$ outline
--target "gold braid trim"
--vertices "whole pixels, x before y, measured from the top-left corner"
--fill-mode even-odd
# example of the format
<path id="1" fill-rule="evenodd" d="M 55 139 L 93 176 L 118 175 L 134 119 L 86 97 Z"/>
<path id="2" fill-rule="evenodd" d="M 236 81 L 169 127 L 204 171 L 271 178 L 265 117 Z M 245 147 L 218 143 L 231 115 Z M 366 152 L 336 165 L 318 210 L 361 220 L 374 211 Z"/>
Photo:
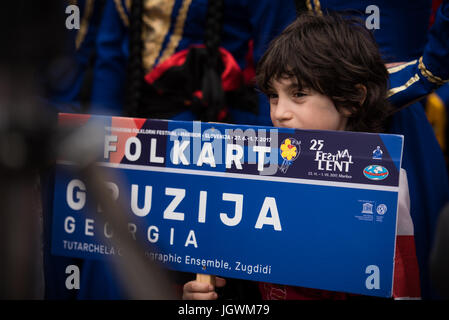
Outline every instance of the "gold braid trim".
<path id="1" fill-rule="evenodd" d="M 86 36 L 89 25 L 89 20 L 92 13 L 93 12 L 94 0 L 87 0 L 86 5 L 79 30 L 76 37 L 75 44 L 77 50 L 79 49 Z"/>
<path id="2" fill-rule="evenodd" d="M 419 60 L 419 64 L 418 66 L 420 71 L 423 76 L 427 78 L 430 82 L 440 85 L 444 84 L 449 82 L 449 80 L 444 80 L 432 74 L 425 66 L 423 62 L 423 57 L 421 56 Z"/>
<path id="3" fill-rule="evenodd" d="M 419 60 L 414 59 L 416 60 L 411 61 L 407 63 L 405 63 L 395 67 L 389 68 L 386 70 L 391 74 L 397 72 L 411 65 L 416 64 L 416 62 Z"/>
<path id="4" fill-rule="evenodd" d="M 315 10 L 316 14 L 319 14 L 317 15 L 322 16 L 323 14 L 322 10 L 321 9 L 321 5 L 319 0 L 314 0 Z"/>
<path id="5" fill-rule="evenodd" d="M 121 3 L 121 0 L 114 0 L 117 10 L 121 19 L 126 27 L 130 26 L 129 25 L 129 19 L 126 13 L 125 12 L 124 8 Z"/>
<path id="6" fill-rule="evenodd" d="M 312 4 L 311 5 L 311 0 L 306 0 L 306 4 L 308 11 L 313 11 Z"/>
<path id="7" fill-rule="evenodd" d="M 184 0 L 178 14 L 174 28 L 173 33 L 170 38 L 169 42 L 166 47 L 161 56 L 158 63 L 161 63 L 173 54 L 180 41 L 182 38 L 184 26 L 188 11 L 192 0 Z"/>
<path id="8" fill-rule="evenodd" d="M 163 43 L 165 38 L 169 32 L 171 21 L 171 16 L 175 2 L 175 0 L 146 0 L 144 3 L 143 24 L 142 36 L 143 46 L 142 60 L 145 71 L 146 72 L 150 71 L 153 67 L 157 58 L 158 58 L 161 52 Z"/>
<path id="9" fill-rule="evenodd" d="M 394 88 L 390 89 L 387 94 L 387 98 L 389 98 L 393 95 L 398 93 L 406 89 L 416 82 L 419 81 L 420 78 L 418 74 L 417 73 L 407 81 L 404 85 Z"/>

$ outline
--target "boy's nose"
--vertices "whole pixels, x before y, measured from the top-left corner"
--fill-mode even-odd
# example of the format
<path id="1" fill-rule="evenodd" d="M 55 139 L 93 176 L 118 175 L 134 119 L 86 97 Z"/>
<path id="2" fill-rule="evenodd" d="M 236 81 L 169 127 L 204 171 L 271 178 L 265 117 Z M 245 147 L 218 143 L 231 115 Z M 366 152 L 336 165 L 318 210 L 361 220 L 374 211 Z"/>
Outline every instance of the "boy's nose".
<path id="1" fill-rule="evenodd" d="M 288 104 L 283 101 L 279 100 L 275 110 L 275 114 L 274 115 L 276 119 L 276 120 L 281 122 L 290 120 L 293 116 L 293 114 L 288 105 Z"/>

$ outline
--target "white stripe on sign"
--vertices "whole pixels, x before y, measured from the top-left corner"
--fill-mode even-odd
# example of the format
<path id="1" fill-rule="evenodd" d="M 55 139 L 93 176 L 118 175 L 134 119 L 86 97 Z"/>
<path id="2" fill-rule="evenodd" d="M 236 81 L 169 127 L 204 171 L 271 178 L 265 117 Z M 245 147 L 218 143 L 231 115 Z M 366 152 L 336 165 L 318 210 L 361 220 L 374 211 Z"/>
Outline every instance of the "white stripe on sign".
<path id="1" fill-rule="evenodd" d="M 381 191 L 398 192 L 400 187 L 394 186 L 388 186 L 354 183 L 340 182 L 320 180 L 304 179 L 286 177 L 254 175 L 224 172 L 210 171 L 165 167 L 147 166 L 99 162 L 97 165 L 105 167 L 131 170 L 146 171 L 170 173 L 193 175 L 240 179 L 265 181 L 280 182 L 299 184 L 326 186 L 359 189 L 363 189 Z M 59 160 L 57 163 L 61 165 L 76 165 L 72 162 Z"/>

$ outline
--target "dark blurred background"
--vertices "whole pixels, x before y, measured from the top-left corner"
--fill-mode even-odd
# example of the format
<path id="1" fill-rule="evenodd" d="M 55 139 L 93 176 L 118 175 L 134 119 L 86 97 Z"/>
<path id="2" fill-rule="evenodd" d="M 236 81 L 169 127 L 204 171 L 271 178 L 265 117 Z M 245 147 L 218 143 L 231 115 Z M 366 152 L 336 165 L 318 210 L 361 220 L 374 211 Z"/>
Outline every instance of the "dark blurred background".
<path id="1" fill-rule="evenodd" d="M 54 155 L 54 139 L 55 115 L 49 112 L 42 97 L 51 83 L 49 72 L 51 66 L 63 57 L 63 48 L 65 19 L 62 1 L 51 0 L 47 1 L 18 1 L 1 1 L 0 6 L 0 39 L 2 43 L 0 53 L 0 208 L 0 299 L 43 299 L 44 287 L 42 260 L 42 212 L 39 193 L 39 171 L 47 169 Z"/>

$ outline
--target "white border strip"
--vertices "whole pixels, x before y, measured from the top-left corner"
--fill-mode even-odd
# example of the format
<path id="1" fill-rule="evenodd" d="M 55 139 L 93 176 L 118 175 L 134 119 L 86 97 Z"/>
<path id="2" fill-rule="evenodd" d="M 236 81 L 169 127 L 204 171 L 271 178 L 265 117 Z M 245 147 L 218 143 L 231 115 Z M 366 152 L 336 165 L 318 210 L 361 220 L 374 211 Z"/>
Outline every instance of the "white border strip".
<path id="1" fill-rule="evenodd" d="M 147 166 L 99 162 L 97 164 L 104 167 L 133 170 L 172 173 L 194 175 L 220 177 L 227 178 L 268 181 L 277 182 L 283 182 L 290 183 L 337 187 L 359 189 L 365 189 L 381 191 L 398 192 L 400 187 L 388 186 L 353 183 L 329 181 L 320 180 L 304 179 L 286 177 L 272 176 L 255 175 L 234 173 L 213 171 L 207 171 L 190 169 L 186 169 L 167 167 Z M 67 165 L 75 165 L 75 162 L 59 160 L 56 164 Z"/>

